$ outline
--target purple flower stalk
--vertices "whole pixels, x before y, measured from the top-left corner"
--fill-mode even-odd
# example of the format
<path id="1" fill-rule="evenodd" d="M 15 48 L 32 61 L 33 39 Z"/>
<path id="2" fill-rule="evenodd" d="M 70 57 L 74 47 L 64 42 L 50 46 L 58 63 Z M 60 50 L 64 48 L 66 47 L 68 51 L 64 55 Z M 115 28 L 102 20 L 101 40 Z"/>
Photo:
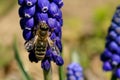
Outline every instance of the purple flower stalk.
<path id="1" fill-rule="evenodd" d="M 63 1 L 61 0 L 18 0 L 18 4 L 20 5 L 19 11 L 19 15 L 21 19 L 20 20 L 20 24 L 21 28 L 23 31 L 23 37 L 25 41 L 25 43 L 25 44 L 30 47 L 28 47 L 26 48 L 29 54 L 29 60 L 32 62 L 36 62 L 36 64 L 39 61 L 37 57 L 36 58 L 35 49 L 36 48 L 31 45 L 32 44 L 32 40 L 34 43 L 37 33 L 36 34 L 37 30 L 37 26 L 38 26 L 40 22 L 47 24 L 49 28 L 48 33 L 50 34 L 46 37 L 49 38 L 53 43 L 53 45 L 51 46 L 46 46 L 46 49 L 44 57 L 41 61 L 41 67 L 45 70 L 49 70 L 51 66 L 51 61 L 55 62 L 58 66 L 60 66 L 64 64 L 63 58 L 62 58 L 60 53 L 62 52 L 62 44 L 61 40 L 62 34 L 62 28 L 63 22 L 62 15 L 62 11 L 60 10 L 63 5 Z M 31 43 L 31 44 L 27 44 L 26 43 L 29 42 Z"/>
<path id="2" fill-rule="evenodd" d="M 101 55 L 101 59 L 103 63 L 103 70 L 106 71 L 111 71 L 114 73 L 112 74 L 116 76 L 114 77 L 120 78 L 120 14 L 119 16 L 120 12 L 120 6 L 118 6 L 114 15 L 112 19 L 112 22 L 110 28 L 109 26 L 108 34 L 106 40 L 105 49 L 103 53 Z"/>
<path id="3" fill-rule="evenodd" d="M 81 66 L 77 63 L 73 62 L 74 63 L 69 64 L 67 68 L 67 80 L 84 80 L 83 75 L 83 70 Z"/>

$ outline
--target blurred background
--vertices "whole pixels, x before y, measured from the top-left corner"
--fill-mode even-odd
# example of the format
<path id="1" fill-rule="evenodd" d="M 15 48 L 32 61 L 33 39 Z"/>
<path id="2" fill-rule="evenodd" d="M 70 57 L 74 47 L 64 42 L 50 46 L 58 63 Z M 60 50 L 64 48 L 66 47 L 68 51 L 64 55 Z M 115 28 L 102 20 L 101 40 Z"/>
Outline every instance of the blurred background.
<path id="1" fill-rule="evenodd" d="M 107 30 L 110 24 L 111 20 L 112 17 L 116 8 L 120 3 L 120 1 L 116 0 L 89 0 L 91 1 L 85 0 L 76 0 L 72 1 L 68 0 L 64 0 L 64 7 L 62 8 L 64 21 L 63 32 L 63 55 L 65 63 L 64 68 L 65 70 L 67 66 L 70 62 L 70 54 L 77 52 L 79 55 L 79 60 L 84 69 L 84 74 L 87 80 L 110 80 L 110 77 L 111 73 L 107 73 L 103 71 L 102 70 L 102 64 L 99 58 L 101 53 L 104 49 L 105 39 L 106 33 L 107 35 Z M 40 64 L 41 63 L 33 63 L 29 62 L 28 55 L 28 54 L 24 48 L 24 41 L 22 35 L 22 31 L 19 24 L 18 7 L 17 0 L 0 0 L 0 80 L 22 80 L 22 75 L 14 57 L 13 47 L 12 47 L 14 36 L 17 35 L 18 48 L 20 53 L 20 56 L 24 65 L 26 71 L 32 76 L 33 80 L 43 80 L 42 70 Z M 58 80 L 57 67 L 53 62 L 53 80 Z"/>

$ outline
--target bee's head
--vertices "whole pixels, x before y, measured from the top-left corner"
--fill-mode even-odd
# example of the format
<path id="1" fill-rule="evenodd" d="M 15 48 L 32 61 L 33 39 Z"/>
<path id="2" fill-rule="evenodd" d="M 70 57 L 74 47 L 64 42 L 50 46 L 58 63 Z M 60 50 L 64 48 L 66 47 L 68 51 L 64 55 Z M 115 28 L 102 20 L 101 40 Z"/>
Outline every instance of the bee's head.
<path id="1" fill-rule="evenodd" d="M 39 22 L 39 27 L 42 31 L 43 30 L 47 31 L 49 29 L 47 24 L 44 22 Z"/>

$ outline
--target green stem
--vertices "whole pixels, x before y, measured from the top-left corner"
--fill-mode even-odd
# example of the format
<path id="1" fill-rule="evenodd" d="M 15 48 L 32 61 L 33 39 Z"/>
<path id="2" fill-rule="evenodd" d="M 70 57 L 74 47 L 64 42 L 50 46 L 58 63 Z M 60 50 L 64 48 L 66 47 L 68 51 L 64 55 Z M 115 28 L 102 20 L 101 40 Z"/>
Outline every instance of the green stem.
<path id="1" fill-rule="evenodd" d="M 111 79 L 112 80 L 117 80 L 117 78 L 113 73 Z"/>
<path id="2" fill-rule="evenodd" d="M 64 77 L 64 72 L 63 68 L 64 70 L 63 66 L 59 66 L 58 70 L 59 72 L 59 80 L 65 80 Z"/>
<path id="3" fill-rule="evenodd" d="M 24 77 L 24 80 L 31 80 L 30 76 L 28 75 L 23 66 L 22 62 L 20 58 L 18 49 L 16 40 L 15 38 L 13 45 L 14 52 L 15 54 L 15 58 L 22 73 Z"/>
<path id="4" fill-rule="evenodd" d="M 52 72 L 51 67 L 50 69 L 46 71 L 47 70 L 43 70 L 44 78 L 44 80 L 52 80 Z"/>
<path id="5" fill-rule="evenodd" d="M 59 66 L 58 69 L 59 76 L 59 80 L 65 80 L 65 77 L 64 74 L 65 76 L 64 71 L 64 67 L 63 66 Z M 63 54 L 61 53 L 62 58 L 63 56 Z"/>

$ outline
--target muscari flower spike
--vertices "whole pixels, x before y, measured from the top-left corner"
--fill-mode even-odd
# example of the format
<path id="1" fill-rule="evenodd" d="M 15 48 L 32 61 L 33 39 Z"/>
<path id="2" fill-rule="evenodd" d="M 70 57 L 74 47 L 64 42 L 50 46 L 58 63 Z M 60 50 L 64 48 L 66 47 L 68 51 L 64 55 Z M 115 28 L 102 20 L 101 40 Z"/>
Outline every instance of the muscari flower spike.
<path id="1" fill-rule="evenodd" d="M 118 6 L 114 15 L 112 19 L 112 22 L 110 28 L 109 26 L 108 34 L 106 40 L 105 49 L 103 53 L 101 55 L 101 59 L 103 63 L 103 70 L 106 71 L 112 71 L 114 75 L 118 78 L 120 78 L 120 6 Z"/>
<path id="2" fill-rule="evenodd" d="M 83 70 L 81 66 L 77 63 L 73 62 L 74 63 L 69 64 L 67 68 L 67 80 L 84 80 L 83 75 Z"/>
<path id="3" fill-rule="evenodd" d="M 58 47 L 56 52 L 52 47 L 48 46 L 47 47 L 46 53 L 44 58 L 41 62 L 41 67 L 45 70 L 49 70 L 49 69 L 51 66 L 51 61 L 55 62 L 56 64 L 56 65 L 60 66 L 64 64 L 63 58 L 60 55 L 60 54 L 62 51 L 62 41 L 61 43 L 62 31 L 63 22 L 62 15 L 62 11 L 60 10 L 63 5 L 63 0 L 18 0 L 18 4 L 20 5 L 19 12 L 19 17 L 21 18 L 20 21 L 20 25 L 23 32 L 23 37 L 25 41 L 26 42 L 31 40 L 35 38 L 36 34 L 35 36 L 35 30 L 34 30 L 39 23 L 39 22 L 43 22 L 47 24 L 49 27 L 49 34 L 51 35 L 47 36 L 53 41 L 54 46 Z M 32 50 L 28 51 L 29 55 L 29 59 L 31 62 L 35 62 L 37 63 L 38 61 L 35 54 L 34 47 Z"/>

